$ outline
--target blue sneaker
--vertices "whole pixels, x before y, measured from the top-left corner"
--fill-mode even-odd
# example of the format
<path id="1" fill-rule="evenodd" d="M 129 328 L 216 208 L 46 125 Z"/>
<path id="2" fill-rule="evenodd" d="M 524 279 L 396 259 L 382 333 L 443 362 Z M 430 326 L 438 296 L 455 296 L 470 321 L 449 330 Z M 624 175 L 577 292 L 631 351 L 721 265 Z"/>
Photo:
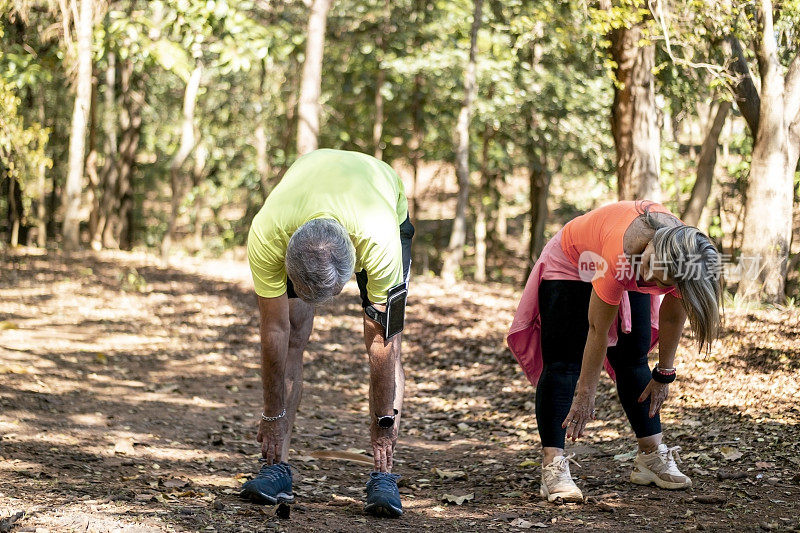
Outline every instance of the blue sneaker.
<path id="1" fill-rule="evenodd" d="M 367 497 L 364 512 L 380 517 L 398 518 L 403 514 L 397 482 L 401 475 L 376 471 L 370 474 L 370 479 L 367 483 L 366 487 Z"/>
<path id="2" fill-rule="evenodd" d="M 255 478 L 247 482 L 243 485 L 239 496 L 244 499 L 248 499 L 256 503 L 274 505 L 278 503 L 293 503 L 295 499 L 292 490 L 292 474 L 289 464 L 285 462 L 269 465 L 264 464 Z"/>

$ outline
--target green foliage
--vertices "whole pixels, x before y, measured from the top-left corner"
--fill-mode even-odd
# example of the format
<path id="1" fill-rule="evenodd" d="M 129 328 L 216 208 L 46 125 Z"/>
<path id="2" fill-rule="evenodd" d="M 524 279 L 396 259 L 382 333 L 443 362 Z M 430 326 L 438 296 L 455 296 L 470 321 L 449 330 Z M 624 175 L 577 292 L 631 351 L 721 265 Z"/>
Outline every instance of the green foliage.
<path id="1" fill-rule="evenodd" d="M 296 111 L 309 12 L 303 1 L 219 0 L 115 0 L 101 4 L 94 33 L 94 71 L 98 82 L 92 139 L 101 173 L 116 160 L 104 150 L 111 140 L 119 141 L 122 95 L 121 65 L 133 64 L 132 85 L 142 103 L 142 123 L 131 191 L 138 244 L 157 246 L 163 238 L 170 195 L 170 162 L 180 142 L 183 92 L 194 68 L 202 66 L 203 75 L 195 113 L 195 134 L 208 153 L 195 180 L 196 154 L 192 154 L 182 170 L 188 192 L 181 207 L 179 235 L 190 235 L 196 221 L 205 226 L 204 246 L 215 254 L 245 242 L 249 221 L 295 157 Z M 478 97 L 472 115 L 470 164 L 476 182 L 471 203 L 482 203 L 491 217 L 501 203 L 512 205 L 512 216 L 525 215 L 529 199 L 523 186 L 510 191 L 503 184 L 541 164 L 558 185 L 557 216 L 570 216 L 612 195 L 615 154 L 609 124 L 614 65 L 607 50 L 609 32 L 639 24 L 644 26 L 644 41 L 656 45 L 656 91 L 664 122 L 674 127 L 706 121 L 699 113 L 711 100 L 729 97 L 722 40 L 731 33 L 750 44 L 756 32 L 751 2 L 738 2 L 621 0 L 608 11 L 582 0 L 531 2 L 524 0 L 485 0 L 477 54 Z M 395 163 L 454 161 L 454 128 L 464 95 L 463 84 L 473 6 L 472 0 L 336 0 L 328 17 L 322 80 L 320 146 L 372 152 L 379 75 L 384 109 L 380 145 L 385 161 Z M 42 163 L 49 165 L 47 192 L 59 194 L 66 166 L 74 71 L 58 3 L 42 0 L 0 1 L 0 31 L 5 31 L 0 56 L 0 162 L 16 172 L 29 205 L 36 190 L 30 179 Z M 677 136 L 662 142 L 661 163 L 665 197 L 678 209 L 692 188 L 696 163 L 688 154 L 698 141 Z M 736 156 L 725 163 L 726 199 L 745 191 L 752 140 L 743 133 L 729 147 Z M 775 28 L 785 65 L 798 45 L 799 0 L 781 1 Z M 433 265 L 442 234 L 419 232 L 417 242 L 428 250 Z M 112 53 L 117 66 L 111 106 L 106 103 L 104 79 Z M 266 138 L 265 161 L 257 161 L 257 131 Z M 711 226 L 714 237 L 723 238 L 724 221 L 716 219 Z M 112 140 L 104 126 L 109 120 L 117 130 Z M 478 182 L 479 170 L 484 170 L 489 183 Z M 756 75 L 752 52 L 744 50 Z"/>
<path id="2" fill-rule="evenodd" d="M 37 123 L 26 126 L 19 112 L 20 100 L 16 95 L 12 85 L 0 78 L 0 164 L 3 176 L 17 179 L 23 188 L 38 171 L 39 164 L 43 164 L 48 167 L 52 164 L 45 154 L 44 149 L 48 136 L 49 131 Z"/>

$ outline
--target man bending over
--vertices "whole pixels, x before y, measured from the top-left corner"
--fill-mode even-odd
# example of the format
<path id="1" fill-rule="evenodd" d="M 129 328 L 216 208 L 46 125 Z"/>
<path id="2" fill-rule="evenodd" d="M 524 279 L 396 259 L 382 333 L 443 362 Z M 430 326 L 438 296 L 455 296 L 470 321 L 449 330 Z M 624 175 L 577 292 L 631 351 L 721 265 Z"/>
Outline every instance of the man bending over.
<path id="1" fill-rule="evenodd" d="M 370 369 L 369 406 L 374 469 L 367 484 L 365 511 L 380 516 L 399 517 L 402 513 L 396 475 L 391 472 L 404 394 L 404 376 L 400 354 L 402 329 L 410 261 L 410 250 L 414 229 L 408 217 L 407 202 L 401 180 L 390 166 L 368 155 L 346 151 L 323 149 L 304 155 L 292 165 L 253 220 L 248 238 L 248 255 L 260 312 L 261 359 L 263 394 L 263 409 L 257 439 L 261 444 L 263 464 L 257 477 L 243 485 L 242 497 L 267 504 L 294 501 L 291 470 L 287 461 L 292 429 L 302 390 L 303 354 L 312 329 L 316 304 L 333 299 L 355 272 L 364 310 L 363 328 Z"/>

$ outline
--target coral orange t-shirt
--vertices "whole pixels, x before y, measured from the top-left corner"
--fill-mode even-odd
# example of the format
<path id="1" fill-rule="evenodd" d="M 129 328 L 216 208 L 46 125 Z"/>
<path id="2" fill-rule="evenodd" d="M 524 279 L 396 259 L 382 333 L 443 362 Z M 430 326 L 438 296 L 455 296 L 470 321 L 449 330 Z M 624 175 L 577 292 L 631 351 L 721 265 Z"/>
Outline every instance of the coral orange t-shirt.
<path id="1" fill-rule="evenodd" d="M 563 251 L 572 264 L 578 268 L 581 279 L 591 282 L 595 291 L 602 300 L 611 305 L 619 305 L 625 290 L 654 294 L 678 293 L 675 287 L 668 289 L 637 285 L 635 270 L 625 255 L 623 245 L 623 237 L 630 224 L 648 208 L 650 212 L 672 214 L 668 209 L 658 203 L 646 201 L 620 201 L 593 210 L 568 222 L 563 229 L 561 245 Z"/>

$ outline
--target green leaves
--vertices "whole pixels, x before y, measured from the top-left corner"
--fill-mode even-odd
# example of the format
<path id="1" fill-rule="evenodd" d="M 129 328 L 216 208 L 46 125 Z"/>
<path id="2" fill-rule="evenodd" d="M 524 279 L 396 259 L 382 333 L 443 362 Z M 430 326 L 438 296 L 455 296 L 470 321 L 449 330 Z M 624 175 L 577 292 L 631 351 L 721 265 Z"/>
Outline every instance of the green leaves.
<path id="1" fill-rule="evenodd" d="M 177 75 L 184 83 L 188 81 L 193 67 L 191 59 L 184 49 L 176 43 L 161 39 L 163 40 L 151 41 L 145 47 L 146 51 L 154 60 L 158 64 L 165 70 L 170 71 Z"/>

